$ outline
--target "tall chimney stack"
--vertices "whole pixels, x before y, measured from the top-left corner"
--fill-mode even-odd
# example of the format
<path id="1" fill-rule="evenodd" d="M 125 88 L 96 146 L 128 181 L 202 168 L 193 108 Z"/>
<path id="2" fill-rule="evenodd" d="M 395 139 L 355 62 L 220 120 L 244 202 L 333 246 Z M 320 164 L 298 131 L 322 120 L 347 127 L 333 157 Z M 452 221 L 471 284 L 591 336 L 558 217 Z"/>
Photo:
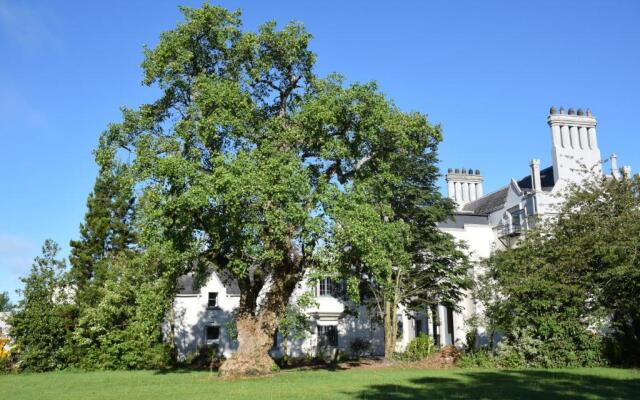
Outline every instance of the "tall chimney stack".
<path id="1" fill-rule="evenodd" d="M 601 161 L 600 152 L 597 142 L 596 131 L 597 120 L 588 108 L 585 112 L 579 107 L 576 112 L 572 107 L 566 113 L 562 106 L 558 111 L 555 107 L 551 107 L 548 119 L 548 123 L 551 129 L 553 147 L 552 152 L 554 183 L 560 180 L 578 183 L 584 177 L 580 172 L 585 167 L 597 173 L 601 173 L 600 165 Z"/>
<path id="2" fill-rule="evenodd" d="M 459 209 L 465 204 L 475 200 L 483 196 L 483 178 L 478 170 L 469 169 L 468 172 L 464 167 L 462 170 L 449 168 L 448 172 L 445 178 L 447 182 L 448 192 L 448 197 L 456 202 Z"/>

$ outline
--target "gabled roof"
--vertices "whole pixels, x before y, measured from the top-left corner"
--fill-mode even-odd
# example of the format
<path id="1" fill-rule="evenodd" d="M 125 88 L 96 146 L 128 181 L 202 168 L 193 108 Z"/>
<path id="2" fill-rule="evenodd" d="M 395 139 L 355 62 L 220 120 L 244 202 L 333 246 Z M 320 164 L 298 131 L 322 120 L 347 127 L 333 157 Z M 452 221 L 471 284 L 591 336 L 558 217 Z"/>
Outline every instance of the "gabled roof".
<path id="1" fill-rule="evenodd" d="M 210 274 L 216 273 L 216 274 L 225 287 L 228 295 L 235 296 L 240 295 L 240 290 L 236 279 L 228 272 L 217 273 L 213 269 L 209 269 Z M 198 294 L 200 288 L 196 287 L 193 275 L 188 274 L 178 277 L 178 294 L 187 295 Z"/>
<path id="2" fill-rule="evenodd" d="M 474 214 L 485 215 L 490 213 L 503 207 L 506 201 L 508 190 L 508 186 L 496 191 L 464 205 L 462 211 L 474 213 Z"/>
<path id="3" fill-rule="evenodd" d="M 194 285 L 194 277 L 190 274 L 186 274 L 188 275 L 183 275 L 178 278 L 178 282 L 177 286 L 179 294 L 187 295 L 188 294 L 198 294 L 199 292 Z"/>
<path id="4" fill-rule="evenodd" d="M 553 165 L 548 167 L 540 171 L 541 179 L 541 185 L 543 190 L 553 188 L 555 184 L 554 180 L 553 171 Z M 528 175 L 516 182 L 521 190 L 530 191 L 532 188 L 532 180 L 531 175 Z"/>

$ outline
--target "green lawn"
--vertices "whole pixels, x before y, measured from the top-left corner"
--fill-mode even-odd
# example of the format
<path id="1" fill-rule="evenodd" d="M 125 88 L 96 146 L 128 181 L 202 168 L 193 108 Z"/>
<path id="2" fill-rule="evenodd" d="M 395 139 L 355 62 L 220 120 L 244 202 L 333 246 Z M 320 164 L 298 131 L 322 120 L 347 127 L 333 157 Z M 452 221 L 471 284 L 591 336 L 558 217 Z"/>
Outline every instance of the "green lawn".
<path id="1" fill-rule="evenodd" d="M 487 370 L 446 370 L 378 368 L 329 371 L 284 371 L 272 377 L 232 381 L 223 381 L 205 372 L 174 372 L 164 373 L 147 371 L 125 372 L 62 372 L 0 376 L 0 400 L 36 399 L 111 399 L 188 400 L 207 399 L 305 399 L 546 399 L 640 399 L 640 370 L 606 369 L 525 370 L 509 371 Z"/>

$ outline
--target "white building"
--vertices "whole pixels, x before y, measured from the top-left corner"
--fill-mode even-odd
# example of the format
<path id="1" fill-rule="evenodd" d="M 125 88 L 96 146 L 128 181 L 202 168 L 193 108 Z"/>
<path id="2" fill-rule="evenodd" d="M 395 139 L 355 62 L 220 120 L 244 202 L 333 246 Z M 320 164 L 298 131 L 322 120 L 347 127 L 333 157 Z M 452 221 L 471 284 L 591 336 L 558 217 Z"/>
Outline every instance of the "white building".
<path id="1" fill-rule="evenodd" d="M 537 217 L 553 214 L 559 200 L 557 194 L 563 192 L 568 183 L 579 183 L 584 177 L 584 168 L 601 175 L 601 156 L 597 141 L 596 129 L 597 121 L 590 111 L 557 109 L 553 106 L 547 119 L 551 133 L 552 165 L 541 169 L 539 159 L 530 160 L 530 174 L 518 180 L 511 179 L 506 186 L 487 194 L 483 194 L 483 179 L 478 170 L 449 170 L 446 176 L 449 197 L 457 203 L 457 210 L 453 218 L 439 225 L 441 230 L 466 243 L 472 260 L 477 261 L 490 255 L 495 249 L 512 246 L 523 233 L 532 226 Z M 201 347 L 216 343 L 227 357 L 233 352 L 235 344 L 228 338 L 226 325 L 239 303 L 239 288 L 227 279 L 227 285 L 214 273 L 205 286 L 194 291 L 191 277 L 183 277 L 181 290 L 174 302 L 174 332 L 178 352 L 183 357 Z M 349 343 L 357 337 L 371 342 L 373 354 L 384 354 L 384 333 L 379 323 L 372 321 L 363 307 L 358 309 L 357 317 L 347 311 L 348 303 L 333 295 L 331 281 L 322 281 L 316 288 L 299 287 L 293 296 L 297 296 L 311 289 L 316 295 L 319 307 L 307 310 L 313 321 L 312 334 L 305 340 L 290 346 L 290 356 L 316 355 L 320 343 L 349 353 Z M 401 349 L 421 331 L 433 336 L 439 345 L 464 344 L 466 332 L 465 320 L 480 311 L 470 294 L 462 301 L 460 313 L 440 306 L 438 324 L 433 324 L 434 318 L 428 314 L 399 314 L 401 336 L 397 348 Z M 614 154 L 611 158 L 612 175 L 619 175 L 616 158 Z M 623 167 L 623 173 L 630 173 L 629 167 Z"/>

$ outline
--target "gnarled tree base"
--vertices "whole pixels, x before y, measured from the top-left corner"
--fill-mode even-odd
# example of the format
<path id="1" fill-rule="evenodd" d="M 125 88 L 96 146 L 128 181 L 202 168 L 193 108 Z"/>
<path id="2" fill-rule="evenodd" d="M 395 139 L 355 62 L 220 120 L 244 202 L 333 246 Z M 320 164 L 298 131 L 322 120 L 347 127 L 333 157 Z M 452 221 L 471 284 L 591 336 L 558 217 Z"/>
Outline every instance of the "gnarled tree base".
<path id="1" fill-rule="evenodd" d="M 234 355 L 223 363 L 219 370 L 219 376 L 225 378 L 229 378 L 253 376 L 261 376 L 273 373 L 276 365 L 272 358 L 268 354 L 264 354 L 258 357 L 253 357 L 246 355 L 240 356 Z"/>
<path id="2" fill-rule="evenodd" d="M 272 373 L 276 367 L 275 363 L 268 353 L 272 343 L 272 331 L 276 329 L 268 324 L 261 323 L 260 320 L 250 316 L 238 318 L 236 322 L 238 331 L 238 350 L 234 355 L 223 363 L 219 370 L 219 376 L 226 378 L 267 375 Z"/>

